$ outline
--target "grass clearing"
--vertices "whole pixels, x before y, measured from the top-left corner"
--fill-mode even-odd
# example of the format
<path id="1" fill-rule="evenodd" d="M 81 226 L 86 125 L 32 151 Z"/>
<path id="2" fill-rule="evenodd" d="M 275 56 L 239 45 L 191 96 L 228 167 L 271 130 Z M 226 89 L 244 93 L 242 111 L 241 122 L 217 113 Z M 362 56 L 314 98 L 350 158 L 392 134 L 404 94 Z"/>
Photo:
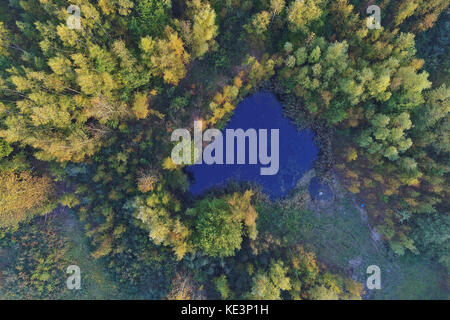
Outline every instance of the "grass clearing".
<path id="1" fill-rule="evenodd" d="M 407 254 L 401 257 L 396 256 L 382 241 L 374 241 L 371 236 L 371 230 L 367 223 L 361 216 L 358 208 L 350 195 L 337 188 L 335 183 L 335 201 L 326 205 L 317 205 L 312 202 L 305 187 L 298 187 L 290 196 L 283 200 L 271 203 L 264 200 L 257 205 L 259 215 L 257 228 L 261 231 L 269 231 L 276 236 L 290 243 L 301 243 L 307 249 L 315 252 L 319 261 L 323 262 L 332 271 L 344 273 L 361 282 L 365 285 L 367 278 L 366 270 L 369 265 L 378 265 L 381 270 L 381 276 L 382 290 L 369 290 L 365 287 L 365 298 L 370 299 L 448 299 L 447 275 L 444 269 L 438 264 L 422 257 L 411 254 Z"/>
<path id="2" fill-rule="evenodd" d="M 89 239 L 85 236 L 81 225 L 75 215 L 70 212 L 67 208 L 61 208 L 61 212 L 58 218 L 61 222 L 60 225 L 61 231 L 69 241 L 68 250 L 66 254 L 66 260 L 71 264 L 79 266 L 81 271 L 81 290 L 67 290 L 67 294 L 60 298 L 65 299 L 118 299 L 123 298 L 118 287 L 110 278 L 106 267 L 101 260 L 94 259 L 91 255 L 91 251 L 89 247 Z"/>

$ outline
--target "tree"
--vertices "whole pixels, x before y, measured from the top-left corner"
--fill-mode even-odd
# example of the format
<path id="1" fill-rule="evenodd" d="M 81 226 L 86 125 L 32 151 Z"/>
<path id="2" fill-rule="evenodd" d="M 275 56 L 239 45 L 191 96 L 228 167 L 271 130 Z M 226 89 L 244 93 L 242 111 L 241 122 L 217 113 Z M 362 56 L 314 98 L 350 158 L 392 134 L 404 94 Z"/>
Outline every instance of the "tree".
<path id="1" fill-rule="evenodd" d="M 216 15 L 214 10 L 207 1 L 197 0 L 191 0 L 187 2 L 188 8 L 188 15 L 192 21 L 192 57 L 194 58 L 201 57 L 211 48 L 216 44 L 214 39 L 217 34 L 218 27 L 215 23 Z"/>
<path id="2" fill-rule="evenodd" d="M 33 175 L 28 171 L 23 171 L 19 173 L 9 171 L 0 174 L 0 227 L 5 228 L 17 227 L 22 222 L 26 222 L 36 215 L 46 213 L 52 207 L 48 207 L 51 203 L 51 197 L 53 193 L 51 179 L 47 176 L 38 177 Z"/>
<path id="3" fill-rule="evenodd" d="M 139 177 L 138 180 L 138 190 L 143 193 L 145 193 L 154 190 L 155 187 L 159 179 L 156 173 L 152 172 L 153 171 L 149 171 L 147 172 L 142 172 Z"/>
<path id="4" fill-rule="evenodd" d="M 450 258 L 449 254 L 450 242 L 450 238 L 447 230 L 450 228 L 450 217 L 448 214 L 436 212 L 438 213 L 432 214 L 419 215 L 413 220 L 414 229 L 412 235 L 416 244 L 421 251 L 426 253 L 428 256 L 437 257 L 440 262 L 449 270 L 450 268 Z"/>
<path id="5" fill-rule="evenodd" d="M 370 122 L 371 126 L 369 129 L 365 129 L 357 139 L 357 141 L 361 147 L 365 148 L 372 154 L 380 153 L 387 158 L 392 161 L 399 159 L 399 154 L 407 151 L 412 146 L 412 142 L 411 138 L 407 137 L 405 131 L 410 129 L 412 125 L 408 111 L 398 114 L 389 116 L 381 113 L 370 116 Z"/>
<path id="6" fill-rule="evenodd" d="M 131 11 L 131 7 L 132 9 L 134 5 L 131 0 L 99 0 L 99 5 L 103 12 L 107 15 L 113 14 L 116 10 L 120 15 L 128 15 Z"/>
<path id="7" fill-rule="evenodd" d="M 137 0 L 135 7 L 138 15 L 131 17 L 130 28 L 135 35 L 137 39 L 148 36 L 157 37 L 164 33 L 164 29 L 168 24 L 170 20 L 170 2 L 158 0 Z"/>
<path id="8" fill-rule="evenodd" d="M 349 162 L 356 160 L 358 158 L 358 154 L 356 149 L 354 148 L 350 148 L 346 150 L 346 161 Z"/>
<path id="9" fill-rule="evenodd" d="M 180 206 L 178 201 L 159 184 L 155 190 L 149 195 L 145 197 L 138 197 L 134 204 L 136 217 L 141 220 L 145 228 L 149 230 L 149 237 L 157 244 L 169 245 L 173 247 L 173 251 L 179 261 L 182 259 L 186 252 L 192 252 L 192 247 L 188 239 L 190 235 L 190 230 L 183 224 L 179 218 L 172 218 L 172 212 L 180 212 Z"/>
<path id="10" fill-rule="evenodd" d="M 284 266 L 283 262 L 278 260 L 279 261 L 272 260 L 269 268 L 268 272 L 262 271 L 257 272 L 253 278 L 253 282 L 251 290 L 247 295 L 246 299 L 257 300 L 279 300 L 281 299 L 280 295 L 282 290 L 289 290 L 291 286 L 289 277 L 287 276 L 288 268 Z"/>
<path id="11" fill-rule="evenodd" d="M 253 34 L 258 37 L 259 40 L 265 31 L 266 32 L 268 28 L 270 21 L 270 15 L 268 11 L 261 11 L 253 16 L 250 21 L 250 23 L 244 26 L 248 33 Z"/>
<path id="12" fill-rule="evenodd" d="M 317 285 L 310 289 L 309 292 L 310 298 L 313 300 L 338 300 L 338 295 L 337 297 L 336 293 L 322 285 Z"/>
<path id="13" fill-rule="evenodd" d="M 191 275 L 185 272 L 181 273 L 182 272 L 177 272 L 172 280 L 172 288 L 167 297 L 168 300 L 182 300 L 201 299 L 197 295 L 197 289 L 194 285 Z"/>
<path id="14" fill-rule="evenodd" d="M 399 6 L 399 8 L 396 14 L 395 19 L 395 23 L 396 25 L 400 25 L 406 18 L 414 14 L 415 11 L 418 6 L 418 1 L 414 0 L 412 1 L 402 1 Z"/>
<path id="15" fill-rule="evenodd" d="M 308 58 L 308 62 L 310 63 L 314 63 L 318 62 L 321 54 L 321 51 L 319 46 L 316 46 L 312 51 L 309 56 Z"/>
<path id="16" fill-rule="evenodd" d="M 234 255 L 236 249 L 239 249 L 242 241 L 242 230 L 241 223 L 233 219 L 228 205 L 224 199 L 205 199 L 198 204 L 195 209 L 195 213 L 198 217 L 195 224 L 194 244 L 207 255 L 223 257 Z M 193 214 L 191 211 L 189 214 Z"/>
<path id="17" fill-rule="evenodd" d="M 269 58 L 261 60 L 261 64 L 256 58 L 252 56 L 248 56 L 245 63 L 248 67 L 248 76 L 250 83 L 252 87 L 256 86 L 260 81 L 268 79 L 273 76 L 274 72 L 275 61 L 273 59 Z"/>
<path id="18" fill-rule="evenodd" d="M 307 32 L 309 24 L 313 21 L 319 19 L 322 14 L 322 10 L 318 5 L 322 1 L 312 0 L 294 0 L 288 9 L 288 14 L 287 18 L 289 23 L 292 30 L 297 31 Z"/>
<path id="19" fill-rule="evenodd" d="M 13 149 L 7 142 L 2 139 L 0 139 L 0 159 L 1 159 L 8 156 L 13 150 Z"/>
<path id="20" fill-rule="evenodd" d="M 256 212 L 249 202 L 253 194 L 250 190 L 241 195 L 236 193 L 230 196 L 226 196 L 221 198 L 206 198 L 202 200 L 193 208 L 188 210 L 187 214 L 195 217 L 194 225 L 195 231 L 193 235 L 193 241 L 194 245 L 207 255 L 215 257 L 225 257 L 234 255 L 236 250 L 240 249 L 244 232 L 243 225 L 247 226 L 249 235 L 252 239 L 256 239 L 256 225 L 255 221 L 257 216 Z"/>
<path id="21" fill-rule="evenodd" d="M 136 93 L 134 96 L 134 101 L 132 109 L 137 119 L 142 119 L 146 118 L 149 112 L 147 94 L 143 93 Z"/>
<path id="22" fill-rule="evenodd" d="M 10 46 L 10 34 L 3 21 L 0 21 L 0 55 L 6 56 L 9 55 L 9 51 L 8 50 Z"/>
<path id="23" fill-rule="evenodd" d="M 165 30 L 165 35 L 164 39 L 159 39 L 155 40 L 150 36 L 142 38 L 140 45 L 142 52 L 142 59 L 150 69 L 158 76 L 163 76 L 165 82 L 170 84 L 177 85 L 180 79 L 184 78 L 186 71 L 185 65 L 190 61 L 190 55 L 185 50 L 183 41 L 173 29 L 167 26 Z"/>
<path id="24" fill-rule="evenodd" d="M 271 18 L 271 20 L 273 20 L 275 16 L 281 14 L 285 6 L 285 0 L 270 0 L 270 11 L 272 15 Z"/>
<path id="25" fill-rule="evenodd" d="M 232 296 L 232 292 L 229 287 L 228 281 L 225 275 L 222 275 L 214 279 L 214 282 L 216 286 L 217 291 L 219 292 L 222 299 L 230 299 Z"/>

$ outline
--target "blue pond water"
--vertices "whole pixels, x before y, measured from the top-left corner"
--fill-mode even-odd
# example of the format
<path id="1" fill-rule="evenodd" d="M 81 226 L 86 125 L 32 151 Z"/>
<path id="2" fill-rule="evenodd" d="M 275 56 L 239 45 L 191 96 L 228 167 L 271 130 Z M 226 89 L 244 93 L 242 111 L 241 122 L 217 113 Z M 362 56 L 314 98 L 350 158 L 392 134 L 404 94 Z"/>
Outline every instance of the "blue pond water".
<path id="1" fill-rule="evenodd" d="M 253 182 L 259 184 L 264 192 L 272 199 L 283 197 L 288 194 L 305 172 L 311 169 L 316 158 L 318 151 L 313 141 L 314 135 L 311 130 L 298 130 L 282 113 L 282 107 L 274 95 L 268 92 L 260 92 L 248 97 L 239 104 L 225 129 L 241 129 L 246 130 L 250 128 L 257 129 L 268 129 L 268 149 L 270 155 L 270 129 L 279 129 L 279 172 L 274 175 L 260 175 L 260 167 L 269 167 L 267 165 L 255 164 L 248 164 L 248 141 L 246 148 L 246 164 L 236 164 L 236 145 L 235 149 L 235 164 L 199 164 L 188 166 L 187 171 L 194 177 L 189 190 L 192 194 L 197 195 L 212 187 L 223 187 L 230 181 L 241 182 Z M 227 139 L 223 130 L 224 144 Z M 226 157 L 226 151 L 224 146 L 224 160 Z"/>

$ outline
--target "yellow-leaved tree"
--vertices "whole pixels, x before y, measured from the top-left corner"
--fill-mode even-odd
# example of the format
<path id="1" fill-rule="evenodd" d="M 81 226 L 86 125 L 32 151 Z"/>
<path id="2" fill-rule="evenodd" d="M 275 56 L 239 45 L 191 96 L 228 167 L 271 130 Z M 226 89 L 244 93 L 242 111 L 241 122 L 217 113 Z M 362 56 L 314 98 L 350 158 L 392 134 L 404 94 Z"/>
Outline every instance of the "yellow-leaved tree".
<path id="1" fill-rule="evenodd" d="M 140 46 L 143 52 L 142 55 L 143 60 L 155 75 L 162 76 L 165 82 L 170 84 L 177 85 L 180 79 L 184 78 L 186 74 L 186 69 L 185 65 L 190 61 L 190 55 L 186 52 L 183 40 L 178 35 L 176 31 L 169 27 L 166 27 L 165 31 L 165 35 L 163 39 L 153 39 L 150 35 L 141 39 Z"/>
<path id="2" fill-rule="evenodd" d="M 46 176 L 41 177 L 33 176 L 29 171 L 25 171 L 18 173 L 11 171 L 0 174 L 0 228 L 5 228 L 16 227 L 19 223 L 27 220 L 39 213 L 45 213 L 49 211 L 51 202 L 50 199 L 52 192 L 52 186 L 50 178 Z"/>
<path id="3" fill-rule="evenodd" d="M 217 25 L 215 24 L 216 14 L 214 10 L 207 1 L 195 0 L 186 2 L 189 8 L 188 15 L 192 22 L 192 54 L 193 58 L 201 57 L 211 48 L 216 44 L 214 38 L 217 34 Z"/>

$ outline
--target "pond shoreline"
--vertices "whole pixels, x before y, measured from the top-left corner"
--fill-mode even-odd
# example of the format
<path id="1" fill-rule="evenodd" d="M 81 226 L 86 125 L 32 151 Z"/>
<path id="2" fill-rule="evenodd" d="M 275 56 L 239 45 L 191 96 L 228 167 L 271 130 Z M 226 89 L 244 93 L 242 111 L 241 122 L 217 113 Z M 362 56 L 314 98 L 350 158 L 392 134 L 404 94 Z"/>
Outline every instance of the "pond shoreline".
<path id="1" fill-rule="evenodd" d="M 306 110 L 303 99 L 294 95 L 294 94 L 287 91 L 275 78 L 264 82 L 250 94 L 260 91 L 266 91 L 270 92 L 276 96 L 282 106 L 283 114 L 296 126 L 298 130 L 307 129 L 311 129 L 314 133 L 314 142 L 319 152 L 314 164 L 314 168 L 318 176 L 328 180 L 332 180 L 334 175 L 333 164 L 334 166 L 334 159 L 332 149 L 332 137 L 335 133 L 334 128 L 327 125 L 325 121 L 315 118 Z M 298 120 L 303 118 L 303 121 Z"/>
<path id="2" fill-rule="evenodd" d="M 214 148 L 220 148 L 220 162 L 207 164 L 201 163 L 189 166 L 188 171 L 193 172 L 194 180 L 190 187 L 190 193 L 199 194 L 214 186 L 221 185 L 225 186 L 227 182 L 234 179 L 238 182 L 253 181 L 258 182 L 267 194 L 273 199 L 286 196 L 295 186 L 297 182 L 305 172 L 313 168 L 318 154 L 318 149 L 315 142 L 313 130 L 309 128 L 299 128 L 286 114 L 278 97 L 268 90 L 259 90 L 246 96 L 238 105 L 226 125 L 221 131 L 222 137 Z M 239 147 L 245 149 L 245 155 L 238 166 L 233 165 L 237 162 L 228 158 L 229 152 L 233 158 L 236 153 L 233 136 L 228 134 L 230 130 L 253 130 L 256 145 L 252 144 Z M 264 161 L 270 160 L 269 164 L 260 162 L 259 166 L 255 166 L 257 159 L 267 152 L 267 146 L 261 149 L 261 141 L 257 134 L 265 131 L 267 139 L 267 128 L 273 128 L 269 131 L 275 131 L 276 143 L 276 153 L 272 155 L 273 139 L 264 140 L 270 145 L 270 157 Z M 254 163 L 246 163 L 245 159 L 253 159 Z M 231 150 L 228 149 L 231 138 Z M 277 160 L 272 163 L 272 157 Z M 227 131 L 226 138 L 223 134 Z M 225 163 L 223 156 L 227 158 Z M 271 169 L 269 174 L 267 168 Z"/>

